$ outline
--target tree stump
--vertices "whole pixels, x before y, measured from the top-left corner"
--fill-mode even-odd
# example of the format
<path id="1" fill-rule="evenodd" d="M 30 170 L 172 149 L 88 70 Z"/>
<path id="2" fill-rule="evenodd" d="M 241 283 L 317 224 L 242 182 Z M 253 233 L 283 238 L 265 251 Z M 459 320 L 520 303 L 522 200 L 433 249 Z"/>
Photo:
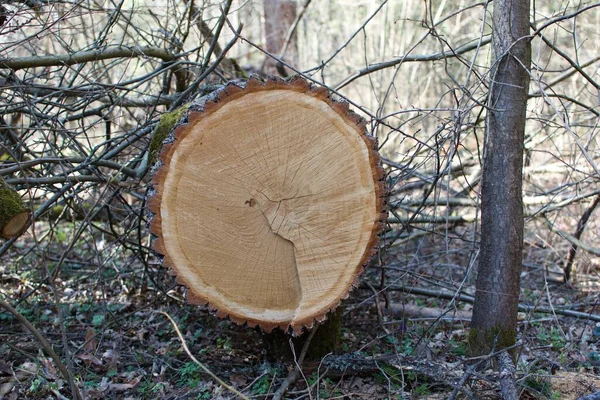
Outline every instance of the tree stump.
<path id="1" fill-rule="evenodd" d="M 165 141 L 153 179 L 155 190 L 149 201 L 149 209 L 154 214 L 150 227 L 154 236 L 153 249 L 164 256 L 163 263 L 175 273 L 179 282 L 188 287 L 187 298 L 191 304 L 207 304 L 219 316 L 270 331 L 276 327 L 298 333 L 320 321 L 346 297 L 377 248 L 378 233 L 387 215 L 385 210 L 384 175 L 375 140 L 366 134 L 366 122 L 348 109 L 348 103 L 333 100 L 326 90 L 309 85 L 305 80 L 297 78 L 289 80 L 271 79 L 264 82 L 252 77 L 249 81 L 235 81 L 206 97 L 192 103 Z"/>

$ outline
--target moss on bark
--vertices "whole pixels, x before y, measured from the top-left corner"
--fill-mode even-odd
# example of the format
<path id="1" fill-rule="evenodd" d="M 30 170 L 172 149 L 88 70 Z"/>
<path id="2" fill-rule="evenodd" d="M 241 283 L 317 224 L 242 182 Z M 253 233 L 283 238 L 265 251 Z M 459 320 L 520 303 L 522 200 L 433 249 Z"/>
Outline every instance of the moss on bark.
<path id="1" fill-rule="evenodd" d="M 149 166 L 153 165 L 157 160 L 163 145 L 164 140 L 165 140 L 174 126 L 179 120 L 188 108 L 189 104 L 186 104 L 170 112 L 164 113 L 161 117 L 157 126 L 152 135 L 149 146 L 148 161 Z"/>
<path id="2" fill-rule="evenodd" d="M 23 202 L 20 195 L 2 179 L 0 177 L 0 236 L 7 239 L 18 235 L 24 231 L 28 225 L 30 217 L 30 212 Z"/>
<path id="3" fill-rule="evenodd" d="M 469 355 L 474 356 L 479 356 L 491 353 L 512 346 L 516 343 L 516 331 L 504 329 L 500 325 L 490 328 L 470 328 L 468 335 L 468 345 Z"/>

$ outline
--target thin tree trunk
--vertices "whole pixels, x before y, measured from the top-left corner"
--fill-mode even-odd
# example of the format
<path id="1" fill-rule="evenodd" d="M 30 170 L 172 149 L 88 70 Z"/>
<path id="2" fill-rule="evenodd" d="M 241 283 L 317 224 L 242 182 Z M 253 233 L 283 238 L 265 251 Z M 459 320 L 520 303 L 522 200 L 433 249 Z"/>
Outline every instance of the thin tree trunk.
<path id="1" fill-rule="evenodd" d="M 530 40 L 526 37 L 529 33 L 529 0 L 498 0 L 493 2 L 493 46 L 494 58 L 490 76 L 491 80 L 482 178 L 482 222 L 480 256 L 473 318 L 469 339 L 471 354 L 480 355 L 515 344 L 523 243 L 523 215 L 522 190 L 523 148 L 531 55 Z"/>
<path id="2" fill-rule="evenodd" d="M 266 48 L 267 52 L 277 57 L 286 44 L 286 37 L 296 17 L 297 11 L 297 5 L 295 0 L 264 0 L 265 30 Z M 267 56 L 263 68 L 263 72 L 270 75 L 280 75 L 285 77 L 289 75 L 289 71 L 278 61 Z M 296 65 L 298 56 L 298 50 L 296 36 L 294 33 L 289 39 L 290 42 L 287 47 L 285 54 L 282 55 L 282 59 L 291 65 Z"/>

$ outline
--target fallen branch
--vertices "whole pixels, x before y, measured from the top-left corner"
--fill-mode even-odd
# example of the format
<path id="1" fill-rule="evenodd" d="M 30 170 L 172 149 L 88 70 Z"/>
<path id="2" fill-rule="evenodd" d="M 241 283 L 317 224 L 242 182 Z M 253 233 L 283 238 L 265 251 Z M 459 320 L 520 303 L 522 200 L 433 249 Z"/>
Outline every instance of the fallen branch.
<path id="1" fill-rule="evenodd" d="M 468 311 L 451 309 L 445 309 L 425 307 L 409 304 L 396 304 L 398 303 L 388 305 L 388 310 L 397 318 L 426 318 L 457 321 L 455 320 L 470 321 L 472 317 L 472 312 Z"/>
<path id="2" fill-rule="evenodd" d="M 516 385 L 516 369 L 512 359 L 508 352 L 504 351 L 496 356 L 499 364 L 499 380 L 501 393 L 504 400 L 518 400 L 520 397 Z"/>
<path id="3" fill-rule="evenodd" d="M 309 346 L 318 328 L 318 325 L 316 325 L 311 332 L 307 338 L 304 344 L 299 357 L 297 361 L 295 361 L 296 366 L 288 376 L 282 383 L 278 389 L 273 396 L 273 400 L 281 400 L 283 396 L 291 384 L 292 384 L 298 379 L 298 375 L 301 371 L 301 366 L 305 358 L 308 351 Z M 293 344 L 291 344 L 292 350 L 294 349 Z"/>
<path id="4" fill-rule="evenodd" d="M 579 220 L 577 226 L 574 238 L 580 240 L 586 225 L 591 215 L 594 211 L 600 202 L 600 195 L 594 199 L 592 203 L 585 211 Z M 574 244 L 570 249 L 566 264 L 564 268 L 564 275 L 565 283 L 569 281 L 571 272 L 571 268 L 574 261 L 578 246 Z"/>
<path id="5" fill-rule="evenodd" d="M 548 207 L 545 212 L 557 210 L 553 207 L 562 207 L 600 194 L 600 190 L 593 191 L 575 196 L 550 196 L 546 195 L 530 196 L 523 196 L 523 205 L 544 205 Z M 478 206 L 475 199 L 458 197 L 442 197 L 434 199 L 427 199 L 424 203 L 422 199 L 414 199 L 391 202 L 390 207 L 394 208 L 403 207 L 413 207 L 418 206 L 422 203 L 426 206 L 455 206 L 474 207 Z"/>
<path id="6" fill-rule="evenodd" d="M 600 196 L 600 190 L 595 190 L 590 192 L 575 196 L 570 197 L 542 196 L 529 196 L 523 198 L 523 205 L 544 205 L 541 209 L 534 211 L 525 211 L 524 218 L 537 218 L 542 217 L 551 212 L 559 210 L 567 206 L 594 196 Z M 387 222 L 390 224 L 436 224 L 459 223 L 470 223 L 475 222 L 477 215 L 469 213 L 462 215 L 444 215 L 444 212 L 439 215 L 392 218 L 388 218 Z M 390 206 L 392 210 L 402 207 L 437 207 L 444 206 L 467 207 L 476 207 L 477 205 L 474 201 L 468 198 L 450 197 L 451 198 L 429 199 L 420 199 L 404 200 L 392 202 Z M 557 233 L 558 233 L 573 244 L 595 255 L 600 255 L 600 250 L 580 243 L 578 239 L 564 232 L 553 229 Z M 558 202 L 552 203 L 557 200 Z"/>
<path id="7" fill-rule="evenodd" d="M 321 368 L 327 368 L 327 376 L 333 379 L 351 375 L 363 376 L 381 373 L 381 364 L 386 364 L 398 371 L 398 375 L 413 374 L 418 381 L 423 380 L 448 388 L 454 387 L 460 380 L 459 378 L 460 374 L 458 370 L 449 370 L 443 365 L 430 360 L 402 355 L 384 355 L 373 357 L 366 357 L 360 354 L 354 353 L 340 355 L 332 355 L 327 357 L 320 361 Z M 310 366 L 307 366 L 307 371 L 310 371 Z"/>
<path id="8" fill-rule="evenodd" d="M 34 221 L 38 219 L 40 215 L 42 215 L 58 201 L 64 194 L 76 185 L 73 183 L 68 183 L 51 196 L 52 197 L 46 201 L 33 213 L 32 220 Z M 7 240 L 0 248 L 0 256 L 4 255 L 7 251 L 14 243 L 18 237 L 16 236 Z"/>
<path id="9" fill-rule="evenodd" d="M 459 393 L 462 392 L 467 395 L 471 399 L 476 399 L 470 389 L 466 388 L 465 385 L 467 381 L 476 370 L 479 363 L 475 363 L 477 364 L 470 365 L 465 372 L 458 383 L 454 385 L 453 390 L 447 400 L 454 400 Z"/>
<path id="10" fill-rule="evenodd" d="M 202 370 L 210 376 L 222 386 L 230 391 L 242 399 L 249 400 L 249 398 L 226 383 L 217 376 L 207 367 L 202 363 L 195 358 L 187 346 L 186 342 L 179 329 L 175 321 L 171 317 L 170 315 L 162 311 L 158 312 L 162 314 L 167 317 L 170 322 L 174 328 L 185 352 L 195 364 L 199 366 Z"/>
<path id="11" fill-rule="evenodd" d="M 410 218 L 412 217 L 400 218 L 388 218 L 387 222 L 390 224 L 434 224 L 457 223 L 472 223 L 477 219 L 477 215 L 473 214 L 471 215 L 459 215 L 443 216 L 445 215 L 437 216 L 425 216 Z"/>
<path id="12" fill-rule="evenodd" d="M 572 244 L 574 246 L 576 246 L 593 255 L 600 256 L 600 249 L 592 247 L 585 243 L 579 240 L 575 237 L 555 227 L 551 222 L 546 219 L 546 223 L 550 230 L 556 233 Z"/>
<path id="13" fill-rule="evenodd" d="M 34 326 L 21 314 L 9 304 L 2 299 L 0 299 L 0 306 L 6 310 L 11 314 L 23 325 L 29 330 L 40 344 L 46 353 L 52 358 L 60 372 L 69 383 L 74 399 L 83 399 L 74 381 L 71 373 L 62 362 L 58 354 L 54 351 L 52 347 Z"/>
<path id="14" fill-rule="evenodd" d="M 474 304 L 475 298 L 469 295 L 454 293 L 448 290 L 437 290 L 414 287 L 410 286 L 390 285 L 385 288 L 385 290 L 398 291 L 410 294 L 424 295 L 425 296 L 465 302 L 470 304 Z M 519 303 L 518 307 L 519 311 L 526 312 L 535 312 L 547 314 L 558 314 L 571 317 L 585 319 L 597 322 L 600 322 L 600 315 L 551 307 L 530 306 Z M 369 287 L 364 284 L 360 286 L 361 289 L 370 290 Z"/>

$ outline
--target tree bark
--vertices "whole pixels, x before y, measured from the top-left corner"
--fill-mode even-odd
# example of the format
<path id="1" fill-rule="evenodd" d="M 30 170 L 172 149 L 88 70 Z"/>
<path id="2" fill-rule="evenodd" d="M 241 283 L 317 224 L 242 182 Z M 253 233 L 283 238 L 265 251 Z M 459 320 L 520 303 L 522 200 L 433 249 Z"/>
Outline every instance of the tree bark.
<path id="1" fill-rule="evenodd" d="M 264 0 L 265 29 L 266 51 L 275 56 L 279 56 L 286 43 L 287 34 L 296 18 L 297 8 L 295 0 Z M 289 75 L 289 71 L 279 62 L 267 56 L 263 68 L 263 72 L 269 75 L 278 75 L 286 77 Z M 283 60 L 293 65 L 297 64 L 298 50 L 296 36 L 294 33 L 290 38 L 290 42 L 285 52 L 282 56 Z"/>
<path id="2" fill-rule="evenodd" d="M 480 254 L 472 326 L 469 337 L 470 350 L 473 355 L 480 355 L 513 345 L 516 340 L 516 331 L 523 243 L 523 212 L 522 189 L 523 149 L 531 55 L 530 40 L 526 37 L 529 33 L 529 0 L 500 0 L 494 2 L 493 21 L 493 60 L 486 126 L 482 180 L 482 220 Z"/>
<path id="3" fill-rule="evenodd" d="M 29 225 L 30 219 L 30 211 L 24 204 L 19 194 L 0 177 L 0 237 L 7 239 L 20 235 Z"/>
<path id="4" fill-rule="evenodd" d="M 339 349 L 342 337 L 343 311 L 344 307 L 340 306 L 334 311 L 328 314 L 326 321 L 316 327 L 312 328 L 317 330 L 313 335 L 306 351 L 306 360 L 319 360 L 327 354 L 336 352 Z M 273 362 L 288 361 L 294 361 L 301 352 L 306 342 L 311 335 L 312 331 L 307 331 L 298 336 L 293 337 L 279 329 L 275 329 L 270 332 L 265 332 L 261 330 L 267 360 Z M 290 344 L 290 340 L 294 348 L 293 352 Z"/>

